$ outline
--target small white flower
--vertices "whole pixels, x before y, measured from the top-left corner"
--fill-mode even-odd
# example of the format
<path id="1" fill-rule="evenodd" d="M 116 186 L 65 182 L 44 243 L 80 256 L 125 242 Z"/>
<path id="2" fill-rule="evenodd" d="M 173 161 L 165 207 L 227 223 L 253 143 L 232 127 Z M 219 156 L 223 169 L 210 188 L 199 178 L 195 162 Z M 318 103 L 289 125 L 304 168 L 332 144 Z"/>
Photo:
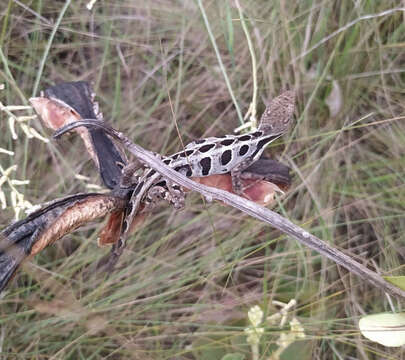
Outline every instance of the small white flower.
<path id="1" fill-rule="evenodd" d="M 264 332 L 264 328 L 259 326 L 262 322 L 264 313 L 263 312 L 260 307 L 256 305 L 251 308 L 248 312 L 248 317 L 251 324 L 252 325 L 244 329 L 244 331 L 247 337 L 247 342 L 251 345 L 258 345 L 261 337 L 262 336 Z"/>
<path id="2" fill-rule="evenodd" d="M 303 326 L 302 325 L 296 317 L 295 317 L 289 322 L 291 331 L 295 336 L 297 338 L 304 338 L 306 337 Z"/>
<path id="3" fill-rule="evenodd" d="M 290 333 L 282 332 L 276 342 L 276 343 L 280 348 L 284 349 L 288 347 L 292 342 L 294 342 L 293 338 Z"/>
<path id="4" fill-rule="evenodd" d="M 264 328 L 260 327 L 255 328 L 251 327 L 247 327 L 249 328 L 245 328 L 244 331 L 247 337 L 247 343 L 251 345 L 255 345 L 259 344 L 261 336 L 262 336 L 264 332 Z"/>
<path id="5" fill-rule="evenodd" d="M 248 317 L 252 325 L 255 327 L 259 326 L 261 323 L 262 322 L 264 313 L 258 305 L 251 307 L 250 310 L 248 312 Z"/>

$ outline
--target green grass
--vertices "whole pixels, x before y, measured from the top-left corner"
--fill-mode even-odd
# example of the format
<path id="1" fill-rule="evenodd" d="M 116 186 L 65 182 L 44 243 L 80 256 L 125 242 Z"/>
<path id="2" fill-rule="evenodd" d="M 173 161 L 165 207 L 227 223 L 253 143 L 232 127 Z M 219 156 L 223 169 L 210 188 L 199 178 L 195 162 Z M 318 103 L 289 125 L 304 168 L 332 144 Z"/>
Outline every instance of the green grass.
<path id="1" fill-rule="evenodd" d="M 362 338 L 357 329 L 358 318 L 366 313 L 402 310 L 402 304 L 275 230 L 220 204 L 204 205 L 199 195 L 190 195 L 184 212 L 176 212 L 162 204 L 132 238 L 116 272 L 108 278 L 94 270 L 95 263 L 109 250 L 97 248 L 97 234 L 102 225 L 93 223 L 70 235 L 25 264 L 0 302 L 0 348 L 4 359 L 219 359 L 228 352 L 253 356 L 243 331 L 248 324 L 247 310 L 258 303 L 268 316 L 279 310 L 271 302 L 297 300 L 296 314 L 308 337 L 292 344 L 281 357 L 285 359 L 340 359 L 344 358 L 403 359 L 402 349 L 387 349 Z M 405 101 L 405 38 L 404 11 L 394 10 L 398 1 L 239 1 L 257 62 L 258 116 L 264 108 L 264 103 L 287 88 L 297 88 L 297 126 L 276 146 L 265 151 L 293 168 L 294 186 L 274 209 L 315 235 L 343 249 L 368 266 L 386 275 L 403 275 L 405 228 Z M 11 0 L 0 5 L 0 45 L 5 61 L 1 61 L 0 82 L 6 85 L 0 92 L 0 101 L 6 105 L 22 104 L 39 90 L 60 81 L 86 80 L 93 82 L 104 117 L 142 146 L 167 155 L 181 148 L 175 120 L 184 143 L 199 137 L 228 134 L 241 124 L 230 91 L 244 116 L 254 95 L 251 51 L 234 2 L 218 1 L 97 1 L 92 12 L 87 12 L 85 1 L 57 2 L 33 1 L 21 6 Z M 46 144 L 35 139 L 28 140 L 19 130 L 19 140 L 12 140 L 5 113 L 0 112 L 0 147 L 16 152 L 13 157 L 0 153 L 0 165 L 5 168 L 17 163 L 16 179 L 31 179 L 30 184 L 18 188 L 31 203 L 39 203 L 72 193 L 86 191 L 85 184 L 75 179 L 75 172 L 89 176 L 94 184 L 100 181 L 78 138 Z M 276 342 L 284 328 L 268 324 L 259 347 L 260 359 L 266 359 L 277 350 Z M 0 224 L 6 226 L 15 215 L 10 207 L 0 212 Z M 331 118 L 327 101 L 340 99 L 339 112 Z M 36 119 L 31 125 L 48 136 Z M 338 83 L 339 96 L 331 90 L 334 79 Z"/>

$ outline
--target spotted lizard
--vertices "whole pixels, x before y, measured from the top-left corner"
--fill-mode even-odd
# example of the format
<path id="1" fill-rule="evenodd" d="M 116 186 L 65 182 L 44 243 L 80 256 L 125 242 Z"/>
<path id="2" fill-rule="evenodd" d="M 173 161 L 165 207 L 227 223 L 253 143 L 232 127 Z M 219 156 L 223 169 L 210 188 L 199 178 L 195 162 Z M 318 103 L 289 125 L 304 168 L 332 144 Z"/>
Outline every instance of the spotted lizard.
<path id="1" fill-rule="evenodd" d="M 240 195 L 242 191 L 240 179 L 242 171 L 259 159 L 264 150 L 266 145 L 282 136 L 288 129 L 294 111 L 295 95 L 294 91 L 287 91 L 272 100 L 263 113 L 260 122 L 259 128 L 255 131 L 241 135 L 226 135 L 222 137 L 210 137 L 191 142 L 181 151 L 170 156 L 162 157 L 162 162 L 189 177 L 202 177 L 220 174 L 231 173 L 233 190 Z M 168 200 L 177 208 L 181 208 L 184 202 L 184 194 L 179 186 L 165 179 L 153 169 L 146 167 L 140 177 L 136 171 L 140 168 L 139 163 L 133 163 L 124 167 L 120 188 L 128 188 L 135 184 L 134 190 L 126 208 L 120 238 L 113 248 L 111 265 L 113 265 L 121 254 L 125 246 L 126 239 L 133 219 L 138 212 L 141 202 L 152 203 L 154 199 L 161 198 Z M 130 146 L 130 141 L 123 135 L 100 121 L 84 120 L 67 125 L 56 132 L 53 136 L 56 138 L 78 126 L 97 126 L 102 128 L 111 136 L 122 142 L 126 147 Z"/>

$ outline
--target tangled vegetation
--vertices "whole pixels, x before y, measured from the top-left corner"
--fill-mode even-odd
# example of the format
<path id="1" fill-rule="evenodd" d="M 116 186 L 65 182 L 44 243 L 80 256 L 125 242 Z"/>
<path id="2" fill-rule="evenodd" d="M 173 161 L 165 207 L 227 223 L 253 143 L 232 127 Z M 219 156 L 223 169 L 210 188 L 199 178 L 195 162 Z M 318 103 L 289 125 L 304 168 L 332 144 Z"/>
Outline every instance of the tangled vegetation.
<path id="1" fill-rule="evenodd" d="M 291 87 L 297 90 L 296 127 L 280 141 L 265 152 L 291 167 L 295 177 L 292 188 L 276 202 L 275 209 L 284 216 L 382 274 L 403 275 L 405 212 L 405 127 L 404 8 L 397 8 L 397 1 L 202 1 L 95 1 L 90 11 L 86 7 L 88 1 L 23 2 L 10 0 L 0 4 L 0 82 L 4 87 L 0 92 L 0 206 L 0 223 L 2 227 L 30 206 L 69 194 L 81 192 L 101 182 L 79 138 L 59 143 L 43 141 L 49 134 L 28 108 L 16 109 L 8 106 L 27 106 L 29 97 L 39 95 L 40 90 L 59 81 L 91 80 L 105 118 L 143 147 L 162 154 L 171 154 L 193 139 L 231 133 L 247 119 L 255 120 L 270 98 Z M 97 247 L 98 222 L 82 228 L 27 262 L 0 301 L 0 351 L 5 359 L 296 359 L 365 358 L 402 359 L 401 349 L 387 349 L 362 337 L 356 323 L 364 313 L 401 310 L 401 303 L 284 235 L 219 204 L 207 204 L 197 195 L 190 195 L 184 212 L 176 212 L 162 203 L 131 238 L 117 270 L 109 276 L 96 272 L 94 264 L 109 250 Z"/>

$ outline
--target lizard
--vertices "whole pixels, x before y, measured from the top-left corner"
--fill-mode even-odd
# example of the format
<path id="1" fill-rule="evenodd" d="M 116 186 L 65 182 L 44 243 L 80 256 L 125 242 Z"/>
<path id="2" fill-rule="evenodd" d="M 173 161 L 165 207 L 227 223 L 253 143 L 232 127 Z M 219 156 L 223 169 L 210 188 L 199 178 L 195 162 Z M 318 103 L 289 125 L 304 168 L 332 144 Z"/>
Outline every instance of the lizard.
<path id="1" fill-rule="evenodd" d="M 230 173 L 232 178 L 232 184 L 235 192 L 240 194 L 242 189 L 240 179 L 242 171 L 259 159 L 264 150 L 266 145 L 282 136 L 287 131 L 294 111 L 295 93 L 291 91 L 287 91 L 272 100 L 263 113 L 257 130 L 241 135 L 226 135 L 222 137 L 210 137 L 191 142 L 183 150 L 170 156 L 162 157 L 163 162 L 188 177 L 203 177 L 218 174 Z M 140 204 L 144 199 L 148 203 L 159 197 L 168 200 L 177 208 L 181 208 L 184 201 L 184 194 L 178 185 L 173 184 L 151 168 L 146 168 L 141 176 L 136 175 L 136 170 L 140 167 L 136 162 L 124 167 L 120 187 L 125 188 L 131 187 L 132 184 L 136 184 L 125 211 L 120 238 L 113 247 L 111 266 L 115 263 L 123 251 L 132 221 L 139 209 Z M 108 134 L 122 143 L 129 148 L 132 143 L 126 136 L 102 122 L 87 119 L 72 123 L 58 130 L 53 135 L 56 139 L 68 131 L 80 126 L 90 127 L 95 126 L 103 128 Z"/>

